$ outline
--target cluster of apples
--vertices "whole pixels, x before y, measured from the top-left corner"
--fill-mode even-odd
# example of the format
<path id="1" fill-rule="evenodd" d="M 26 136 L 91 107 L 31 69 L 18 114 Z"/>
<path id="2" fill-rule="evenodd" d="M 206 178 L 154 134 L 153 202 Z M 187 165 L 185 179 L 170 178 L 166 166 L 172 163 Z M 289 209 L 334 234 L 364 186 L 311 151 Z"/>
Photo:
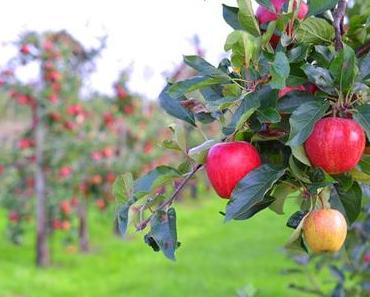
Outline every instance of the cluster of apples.
<path id="1" fill-rule="evenodd" d="M 366 139 L 363 128 L 356 122 L 350 118 L 327 117 L 320 120 L 316 123 L 312 132 L 304 144 L 305 151 L 313 167 L 321 168 L 330 174 L 335 175 L 347 172 L 354 168 L 360 160 L 365 149 Z M 261 156 L 254 146 L 247 142 L 239 141 L 216 144 L 209 150 L 206 162 L 206 169 L 209 181 L 219 196 L 226 199 L 230 198 L 234 189 L 239 181 L 261 165 Z M 305 241 L 312 252 L 336 252 L 341 248 L 345 240 L 347 232 L 347 225 L 344 217 L 338 210 L 322 208 L 309 213 L 304 222 L 303 231 Z M 277 19 L 287 0 L 271 0 L 276 12 L 274 13 L 261 6 L 257 10 L 256 16 L 261 25 Z M 302 85 L 297 87 L 287 87 L 279 91 L 279 98 L 291 90 L 316 91 L 312 86 L 308 89 Z M 302 1 L 298 13 L 298 19 L 303 19 L 308 11 L 308 6 Z M 275 36 L 273 41 L 275 46 L 280 37 Z"/>
<path id="2" fill-rule="evenodd" d="M 311 134 L 306 141 L 304 145 L 307 154 L 312 166 L 321 168 L 333 175 L 347 172 L 357 165 L 365 149 L 365 135 L 362 127 L 351 119 L 335 118 L 323 118 L 317 122 Z M 246 142 L 239 141 L 235 142 L 220 143 L 213 146 L 208 153 L 206 163 L 206 168 L 208 179 L 219 196 L 226 199 L 230 198 L 233 191 L 239 181 L 261 165 L 261 158 L 259 153 L 254 146 Z M 342 246 L 345 240 L 347 232 L 347 226 L 346 221 L 342 214 L 338 211 L 333 209 L 319 209 L 311 212 L 305 220 L 303 227 L 305 242 L 313 252 L 334 252 L 339 250 Z"/>

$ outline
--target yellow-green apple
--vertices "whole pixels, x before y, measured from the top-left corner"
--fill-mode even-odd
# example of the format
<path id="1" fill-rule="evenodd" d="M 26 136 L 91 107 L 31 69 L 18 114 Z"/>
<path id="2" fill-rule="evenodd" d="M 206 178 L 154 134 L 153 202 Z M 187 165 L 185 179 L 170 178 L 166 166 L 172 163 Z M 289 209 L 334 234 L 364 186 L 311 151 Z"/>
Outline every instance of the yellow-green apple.
<path id="1" fill-rule="evenodd" d="M 305 242 L 311 251 L 315 253 L 326 252 L 336 252 L 340 250 L 344 243 L 347 232 L 347 224 L 345 218 L 338 210 L 332 209 L 319 209 L 311 212 L 306 218 L 303 225 L 303 233 Z"/>

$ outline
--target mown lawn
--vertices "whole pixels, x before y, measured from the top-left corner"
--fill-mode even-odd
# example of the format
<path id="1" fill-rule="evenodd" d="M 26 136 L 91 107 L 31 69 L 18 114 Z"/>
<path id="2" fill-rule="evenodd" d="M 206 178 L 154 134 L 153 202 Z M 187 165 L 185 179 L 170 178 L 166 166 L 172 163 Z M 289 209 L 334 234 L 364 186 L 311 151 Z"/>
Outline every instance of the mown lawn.
<path id="1" fill-rule="evenodd" d="M 222 216 L 217 212 L 223 209 L 225 201 L 214 197 L 200 197 L 200 200 L 186 202 L 177 207 L 179 239 L 183 244 L 177 253 L 177 261 L 174 263 L 167 260 L 159 253 L 155 253 L 142 242 L 142 234 L 138 234 L 125 241 L 115 238 L 112 234 L 113 215 L 108 214 L 104 215 L 94 212 L 90 216 L 93 251 L 87 255 L 68 252 L 59 245 L 59 240 L 53 240 L 53 256 L 54 264 L 50 269 L 38 270 L 33 265 L 32 235 L 27 237 L 23 246 L 15 247 L 5 239 L 5 219 L 0 219 L 1 242 L 0 247 L 0 297 L 145 297 L 235 297 L 237 290 L 250 284 L 259 289 L 259 297 L 297 297 L 297 293 L 287 289 L 288 282 L 292 280 L 292 276 L 281 275 L 280 270 L 293 265 L 279 249 L 289 237 L 290 230 L 284 227 L 287 216 L 278 216 L 270 211 L 266 211 L 247 221 L 224 224 Z M 6 217 L 4 211 L 0 209 L 0 218 Z"/>

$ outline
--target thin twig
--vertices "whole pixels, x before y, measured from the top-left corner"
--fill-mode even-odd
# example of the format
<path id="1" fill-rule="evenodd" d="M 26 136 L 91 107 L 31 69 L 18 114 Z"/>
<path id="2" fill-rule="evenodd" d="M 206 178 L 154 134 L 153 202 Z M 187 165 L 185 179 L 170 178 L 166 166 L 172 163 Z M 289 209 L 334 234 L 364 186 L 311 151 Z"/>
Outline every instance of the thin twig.
<path id="1" fill-rule="evenodd" d="M 370 50 L 370 40 L 367 41 L 367 42 L 356 50 L 357 57 L 361 57 L 367 54 Z"/>
<path id="2" fill-rule="evenodd" d="M 346 0 L 339 0 L 337 7 L 334 12 L 334 23 L 333 23 L 335 31 L 335 47 L 336 51 L 343 49 L 343 43 L 342 36 L 344 32 L 343 31 L 343 24 L 346 8 L 347 5 Z"/>
<path id="3" fill-rule="evenodd" d="M 177 196 L 183 188 L 190 180 L 194 175 L 203 165 L 201 164 L 197 164 L 192 170 L 182 181 L 168 200 L 165 201 L 160 204 L 153 213 L 166 207 L 170 205 L 176 200 Z M 137 230 L 143 230 L 147 225 L 150 222 L 152 215 L 151 215 L 137 226 Z"/>

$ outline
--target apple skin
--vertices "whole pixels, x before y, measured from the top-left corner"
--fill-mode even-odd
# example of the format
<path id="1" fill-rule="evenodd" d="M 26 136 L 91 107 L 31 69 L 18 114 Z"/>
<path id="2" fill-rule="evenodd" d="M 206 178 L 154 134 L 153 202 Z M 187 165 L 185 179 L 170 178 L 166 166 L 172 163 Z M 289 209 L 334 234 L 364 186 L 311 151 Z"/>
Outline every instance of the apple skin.
<path id="1" fill-rule="evenodd" d="M 262 25 L 278 19 L 279 15 L 280 14 L 284 4 L 289 1 L 285 0 L 272 0 L 271 2 L 274 7 L 276 12 L 272 12 L 265 7 L 263 6 L 258 6 L 257 10 L 256 11 L 256 17 L 260 25 Z M 300 8 L 297 16 L 299 20 L 303 20 L 306 16 L 308 12 L 308 6 L 305 2 L 301 2 Z M 280 41 L 280 36 L 273 34 L 270 40 L 270 45 L 275 49 Z"/>
<path id="2" fill-rule="evenodd" d="M 356 122 L 351 119 L 328 117 L 330 118 L 323 118 L 316 123 L 312 132 L 304 144 L 305 151 L 312 165 L 321 168 L 330 174 L 340 174 L 348 171 L 354 168 L 360 160 L 365 149 L 366 138 L 363 128 Z"/>
<path id="3" fill-rule="evenodd" d="M 213 187 L 219 196 L 226 199 L 230 198 L 232 192 L 239 181 L 251 171 L 261 165 L 261 159 L 258 152 L 254 146 L 246 142 L 239 141 L 239 142 L 220 143 L 213 146 L 208 153 L 206 163 L 206 170 L 208 178 Z"/>
<path id="4" fill-rule="evenodd" d="M 272 0 L 271 2 L 275 9 L 276 13 L 272 12 L 265 7 L 263 6 L 258 6 L 258 7 L 256 11 L 256 16 L 260 24 L 263 24 L 276 20 L 281 12 L 283 5 L 289 0 Z M 301 2 L 300 8 L 298 14 L 298 19 L 303 20 L 307 14 L 308 12 L 308 6 L 305 2 Z"/>
<path id="5" fill-rule="evenodd" d="M 340 250 L 346 238 L 347 230 L 347 224 L 345 218 L 338 210 L 330 209 L 318 209 L 320 210 L 315 210 L 310 213 L 305 220 L 303 226 L 303 232 L 305 241 L 310 250 L 315 253 L 326 252 L 336 252 Z"/>
<path id="6" fill-rule="evenodd" d="M 288 93 L 292 91 L 306 91 L 306 88 L 302 85 L 298 86 L 287 86 L 280 90 L 279 89 L 278 96 L 279 98 L 284 96 Z"/>

